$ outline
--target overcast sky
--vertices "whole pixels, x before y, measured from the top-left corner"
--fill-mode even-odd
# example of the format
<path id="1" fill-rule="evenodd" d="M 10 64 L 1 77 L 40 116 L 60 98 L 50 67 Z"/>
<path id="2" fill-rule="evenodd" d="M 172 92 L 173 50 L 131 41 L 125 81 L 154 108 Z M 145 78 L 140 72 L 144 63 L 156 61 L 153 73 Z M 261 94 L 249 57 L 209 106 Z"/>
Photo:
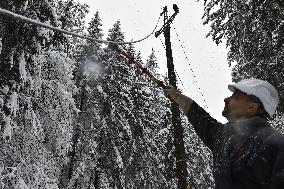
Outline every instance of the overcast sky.
<path id="1" fill-rule="evenodd" d="M 227 96 L 231 94 L 226 87 L 231 81 L 231 69 L 228 65 L 226 57 L 227 54 L 225 44 L 217 45 L 212 41 L 211 37 L 205 38 L 210 29 L 208 25 L 203 25 L 202 14 L 203 16 L 203 1 L 180 0 L 176 1 L 170 0 L 118 0 L 76 0 L 82 3 L 87 3 L 90 7 L 90 12 L 87 18 L 87 22 L 98 10 L 102 20 L 104 36 L 105 40 L 108 31 L 118 19 L 120 20 L 122 29 L 125 35 L 125 41 L 137 40 L 143 38 L 153 30 L 156 24 L 164 6 L 168 6 L 168 16 L 172 15 L 174 12 L 172 8 L 173 3 L 178 5 L 180 12 L 176 17 L 172 25 L 171 32 L 171 39 L 173 55 L 175 67 L 183 84 L 181 88 L 186 95 L 194 99 L 197 103 L 203 107 L 209 106 L 205 109 L 215 118 L 223 123 L 227 121 L 221 115 L 224 105 L 223 99 Z M 166 75 L 166 57 L 163 45 L 164 39 L 163 35 L 156 39 L 154 35 L 149 38 L 135 45 L 136 51 L 141 51 L 144 62 L 150 54 L 153 47 L 156 52 L 157 58 L 162 74 Z M 161 17 L 158 29 L 162 26 L 163 21 Z M 201 92 L 204 96 L 202 98 Z"/>

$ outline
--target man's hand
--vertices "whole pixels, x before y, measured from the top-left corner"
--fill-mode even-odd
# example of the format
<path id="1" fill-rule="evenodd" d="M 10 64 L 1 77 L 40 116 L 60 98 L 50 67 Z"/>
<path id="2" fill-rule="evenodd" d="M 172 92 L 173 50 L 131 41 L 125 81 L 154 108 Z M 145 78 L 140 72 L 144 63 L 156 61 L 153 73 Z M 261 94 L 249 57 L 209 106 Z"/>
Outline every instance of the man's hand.
<path id="1" fill-rule="evenodd" d="M 168 85 L 168 87 L 167 85 L 165 89 L 164 87 L 164 92 L 165 96 L 170 98 L 171 99 L 175 100 L 175 97 L 176 99 L 178 95 L 182 93 L 177 89 L 174 87 L 170 85 Z"/>
<path id="2" fill-rule="evenodd" d="M 165 95 L 168 96 L 177 103 L 182 110 L 187 114 L 189 111 L 191 107 L 193 101 L 188 97 L 184 95 L 174 87 L 172 86 L 167 86 L 164 90 Z"/>

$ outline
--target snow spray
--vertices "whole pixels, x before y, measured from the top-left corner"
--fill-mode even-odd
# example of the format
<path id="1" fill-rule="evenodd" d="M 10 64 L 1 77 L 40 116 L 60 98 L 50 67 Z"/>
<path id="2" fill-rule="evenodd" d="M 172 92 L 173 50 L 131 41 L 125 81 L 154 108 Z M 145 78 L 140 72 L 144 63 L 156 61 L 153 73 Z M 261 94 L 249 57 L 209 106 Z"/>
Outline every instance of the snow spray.
<path id="1" fill-rule="evenodd" d="M 97 77 L 103 73 L 103 69 L 101 65 L 95 61 L 91 60 L 93 61 L 89 60 L 86 60 L 84 64 L 84 71 L 83 75 L 87 77 L 92 76 L 93 76 Z"/>

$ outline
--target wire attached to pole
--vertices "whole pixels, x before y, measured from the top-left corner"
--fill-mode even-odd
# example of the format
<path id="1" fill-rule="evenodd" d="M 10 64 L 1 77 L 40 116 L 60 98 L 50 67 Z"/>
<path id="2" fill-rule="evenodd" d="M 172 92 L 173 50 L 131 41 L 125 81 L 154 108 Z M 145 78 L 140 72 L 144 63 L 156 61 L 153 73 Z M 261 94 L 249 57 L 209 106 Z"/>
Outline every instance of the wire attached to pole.
<path id="1" fill-rule="evenodd" d="M 103 43 L 107 44 L 111 43 L 116 44 L 132 44 L 140 42 L 147 39 L 148 38 L 152 35 L 153 35 L 158 25 L 161 15 L 158 19 L 158 21 L 154 29 L 150 34 L 145 37 L 141 39 L 129 42 L 125 42 L 111 41 L 93 38 L 89 36 L 85 35 L 82 35 L 65 30 L 58 27 L 51 26 L 47 24 L 40 22 L 34 20 L 29 18 L 12 12 L 4 9 L 0 8 L 0 14 L 4 15 L 13 19 L 22 21 L 28 23 L 38 26 L 48 29 L 52 30 L 69 35 L 89 40 L 95 42 Z"/>
<path id="2" fill-rule="evenodd" d="M 179 41 L 184 54 L 187 61 L 188 61 L 188 65 L 189 65 L 191 71 L 194 78 L 195 79 L 197 79 L 193 69 L 191 65 L 188 57 L 185 50 L 184 42 L 181 41 L 177 32 L 176 28 L 173 26 L 173 28 L 177 37 L 178 41 Z M 205 108 L 208 109 L 208 106 L 203 93 L 200 87 L 198 87 L 199 93 L 200 93 L 205 104 Z"/>

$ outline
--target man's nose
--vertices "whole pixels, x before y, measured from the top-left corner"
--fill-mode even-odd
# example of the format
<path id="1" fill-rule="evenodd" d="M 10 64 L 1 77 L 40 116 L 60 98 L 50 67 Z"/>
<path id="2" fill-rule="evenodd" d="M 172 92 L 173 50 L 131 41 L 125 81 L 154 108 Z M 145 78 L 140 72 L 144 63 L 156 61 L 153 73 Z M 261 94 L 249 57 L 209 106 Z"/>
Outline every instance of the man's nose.
<path id="1" fill-rule="evenodd" d="M 230 98 L 231 97 L 228 97 L 224 99 L 224 102 L 227 104 L 229 102 Z"/>

